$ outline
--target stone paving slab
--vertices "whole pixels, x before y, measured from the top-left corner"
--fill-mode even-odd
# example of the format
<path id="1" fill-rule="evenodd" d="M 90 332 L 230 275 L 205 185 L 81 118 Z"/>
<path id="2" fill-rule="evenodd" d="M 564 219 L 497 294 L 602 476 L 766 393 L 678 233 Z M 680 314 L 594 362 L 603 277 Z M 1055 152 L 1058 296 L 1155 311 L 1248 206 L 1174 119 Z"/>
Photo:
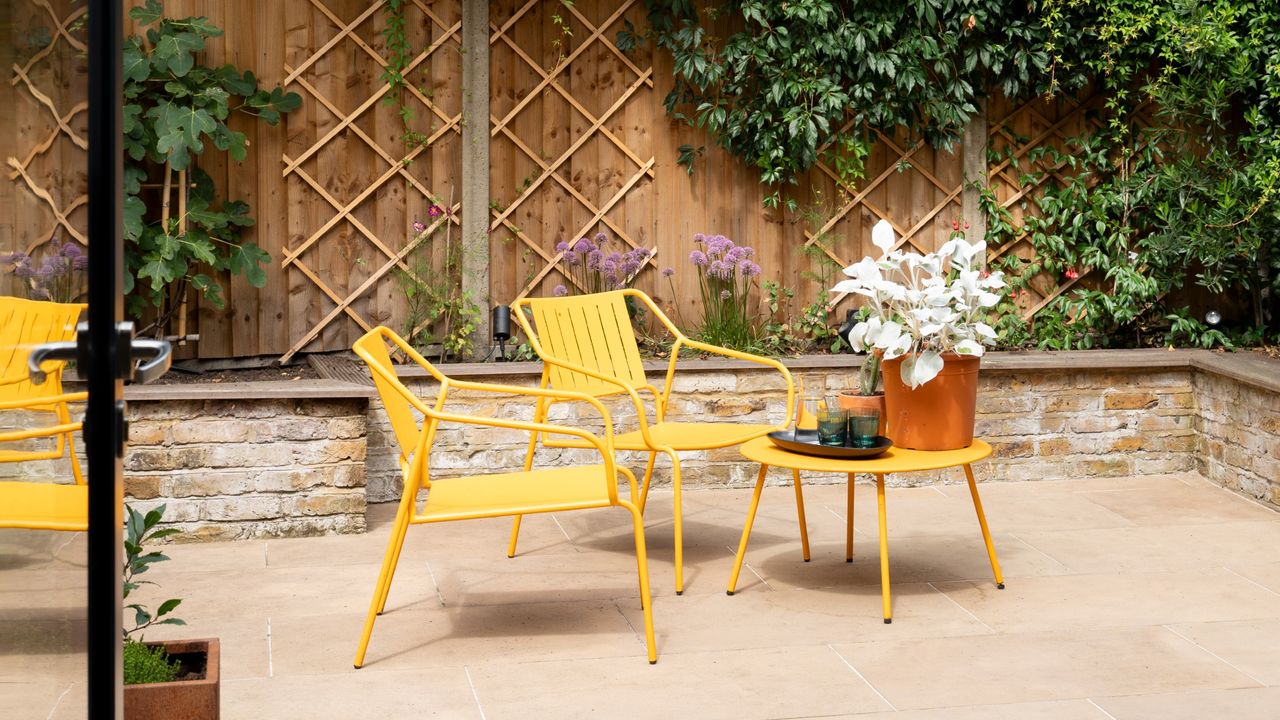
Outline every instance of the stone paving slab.
<path id="1" fill-rule="evenodd" d="M 888 511 L 895 622 L 881 622 L 874 489 L 857 485 L 855 563 L 844 563 L 844 487 L 805 488 L 813 561 L 802 562 L 792 488 L 767 487 L 737 594 L 724 593 L 750 490 L 698 490 L 685 492 L 686 594 L 673 594 L 671 494 L 655 490 L 646 517 L 660 663 L 646 664 L 629 526 L 625 513 L 598 511 L 526 518 L 518 557 L 506 558 L 507 519 L 410 528 L 386 612 L 377 622 L 364 669 L 352 669 L 352 659 L 395 507 L 372 506 L 366 535 L 171 546 L 172 561 L 155 567 L 142 599 L 185 598 L 178 612 L 190 625 L 154 629 L 148 637 L 217 636 L 223 638 L 223 718 L 604 718 L 865 718 L 869 720 L 1123 720 L 1276 717 L 1280 688 L 1280 566 L 1271 552 L 1280 540 L 1280 514 L 1186 474 L 1151 477 L 980 485 L 1008 588 L 995 590 L 965 485 L 888 489 Z M 83 718 L 82 608 L 76 605 L 84 537 L 26 532 L 0 534 L 0 717 Z"/>

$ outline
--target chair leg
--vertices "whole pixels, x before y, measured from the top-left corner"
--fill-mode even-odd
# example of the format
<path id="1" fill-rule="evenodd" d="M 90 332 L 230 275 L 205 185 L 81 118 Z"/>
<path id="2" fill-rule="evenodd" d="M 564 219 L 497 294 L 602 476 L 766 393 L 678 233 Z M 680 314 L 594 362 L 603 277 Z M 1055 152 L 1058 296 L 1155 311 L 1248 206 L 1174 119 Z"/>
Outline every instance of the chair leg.
<path id="1" fill-rule="evenodd" d="M 412 506 L 412 498 L 405 496 L 400 504 L 388 544 L 363 628 L 361 638 L 353 664 L 358 669 L 362 667 L 376 617 L 382 612 L 393 576 L 409 520 L 409 511 Z"/>
<path id="2" fill-rule="evenodd" d="M 853 563 L 854 545 L 854 517 L 855 495 L 855 473 L 848 473 L 847 503 L 846 512 L 846 562 Z"/>
<path id="3" fill-rule="evenodd" d="M 889 624 L 892 620 L 888 550 L 885 489 L 884 474 L 876 474 L 880 549 L 880 557 L 882 588 L 883 615 L 885 624 Z"/>
<path id="4" fill-rule="evenodd" d="M 412 508 L 412 503 L 410 503 L 403 522 L 400 521 L 399 512 L 397 514 L 397 524 L 390 541 L 395 545 L 389 545 L 388 552 L 394 547 L 387 576 L 381 587 L 377 609 L 379 615 L 385 611 L 385 606 L 398 563 L 404 540 L 407 533 L 408 521 L 408 513 Z"/>
<path id="5" fill-rule="evenodd" d="M 802 485 L 800 473 L 799 469 L 793 469 L 793 481 L 796 498 L 796 503 L 802 548 L 802 555 L 804 562 L 809 562 L 811 558 L 802 490 Z"/>
<path id="6" fill-rule="evenodd" d="M 736 586 L 745 557 L 748 541 L 760 500 L 768 469 L 767 465 L 761 464 L 757 480 L 743 530 L 727 589 L 727 595 L 733 595 L 736 590 Z"/>
<path id="7" fill-rule="evenodd" d="M 642 484 L 641 496 L 639 499 L 638 507 L 642 514 L 646 507 L 651 481 L 656 459 L 657 451 L 650 451 L 649 456 Z"/>
<path id="8" fill-rule="evenodd" d="M 997 588 L 1004 589 L 1004 584 L 994 545 L 992 541 L 972 470 L 968 463 L 963 466 L 969 486 L 974 506 L 980 525 L 992 568 Z"/>
<path id="9" fill-rule="evenodd" d="M 74 481 L 78 485 L 84 485 L 85 481 L 81 467 L 75 452 L 74 433 L 66 432 L 67 450 L 67 454 L 71 464 Z M 59 423 L 71 423 L 70 414 L 65 404 L 58 404 L 56 415 Z"/>
<path id="10" fill-rule="evenodd" d="M 652 612 L 648 567 L 642 514 L 637 506 L 623 501 L 621 505 L 629 510 L 632 515 L 638 571 L 648 659 L 650 664 L 655 664 L 657 660 L 656 646 Z"/>
<path id="11" fill-rule="evenodd" d="M 508 558 L 514 558 L 516 551 L 522 517 L 521 515 L 514 516 L 511 530 L 507 555 Z"/>
<path id="12" fill-rule="evenodd" d="M 681 467 L 678 455 L 673 450 L 665 450 L 672 462 L 673 474 L 673 503 L 675 582 L 677 596 L 681 595 L 684 589 L 683 580 L 683 556 Z"/>

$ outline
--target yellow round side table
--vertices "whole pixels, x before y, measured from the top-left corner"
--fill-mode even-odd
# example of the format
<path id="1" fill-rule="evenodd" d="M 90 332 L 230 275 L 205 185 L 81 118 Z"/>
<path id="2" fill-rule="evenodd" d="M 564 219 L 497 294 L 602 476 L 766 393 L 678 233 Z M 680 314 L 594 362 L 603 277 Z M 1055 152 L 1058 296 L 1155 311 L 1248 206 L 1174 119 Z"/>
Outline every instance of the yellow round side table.
<path id="1" fill-rule="evenodd" d="M 970 464 L 990 456 L 992 449 L 989 444 L 976 438 L 968 448 L 946 451 L 923 451 L 892 448 L 880 456 L 866 459 L 838 459 L 806 455 L 785 450 L 776 446 L 766 437 L 760 437 L 743 444 L 740 452 L 748 459 L 761 464 L 727 590 L 733 596 L 745 555 L 748 541 L 763 489 L 768 468 L 772 466 L 792 469 L 803 554 L 806 563 L 810 557 L 800 471 L 846 473 L 848 481 L 846 520 L 846 562 L 852 562 L 853 549 L 854 477 L 858 472 L 876 476 L 883 609 L 885 624 L 892 621 L 885 498 L 885 478 L 886 474 L 940 469 L 959 466 L 964 469 L 976 513 L 993 571 L 997 588 L 1004 589 L 1003 579 Z"/>

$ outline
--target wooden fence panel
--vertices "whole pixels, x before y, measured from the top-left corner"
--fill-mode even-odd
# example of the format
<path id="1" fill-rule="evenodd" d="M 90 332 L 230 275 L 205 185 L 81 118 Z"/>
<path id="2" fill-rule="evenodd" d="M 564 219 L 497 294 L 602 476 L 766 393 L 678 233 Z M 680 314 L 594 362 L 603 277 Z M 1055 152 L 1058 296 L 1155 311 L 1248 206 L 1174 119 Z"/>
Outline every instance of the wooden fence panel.
<path id="1" fill-rule="evenodd" d="M 928 251 L 940 246 L 961 216 L 961 154 L 933 149 L 904 133 L 878 136 L 859 183 L 844 184 L 829 156 L 785 192 L 803 205 L 825 206 L 815 217 L 765 207 L 755 170 L 716 147 L 711 138 L 667 117 L 662 103 L 672 84 L 670 55 L 643 45 L 624 55 L 614 44 L 624 23 L 645 27 L 643 2 L 500 0 L 490 4 L 491 201 L 460 197 L 461 16 L 459 0 L 406 2 L 407 36 L 414 53 L 403 102 L 414 113 L 409 127 L 428 138 L 421 147 L 405 147 L 397 105 L 385 103 L 385 0 L 166 0 L 167 15 L 206 15 L 226 33 L 208 43 L 205 62 L 251 68 L 265 87 L 280 84 L 303 96 L 303 106 L 274 128 L 247 117 L 233 121 L 251 143 L 248 160 L 239 164 L 210 154 L 199 161 L 229 197 L 249 201 L 257 223 L 245 235 L 272 255 L 264 289 L 225 276 L 227 307 L 194 302 L 189 328 L 202 338 L 184 352 L 203 357 L 277 356 L 347 348 L 365 328 L 384 323 L 403 331 L 407 306 L 394 274 L 412 269 L 418 252 L 433 269 L 443 266 L 443 232 L 416 246 L 409 227 L 432 203 L 453 204 L 454 238 L 462 211 L 490 213 L 490 293 L 495 304 L 550 291 L 566 279 L 554 246 L 598 231 L 659 253 L 635 281 L 691 326 L 700 315 L 696 276 L 688 259 L 694 233 L 723 234 L 756 248 L 765 276 L 797 291 L 796 308 L 826 295 L 820 259 L 802 249 L 820 244 L 829 270 L 874 253 L 869 230 L 881 218 L 890 220 L 905 246 Z M 14 110 L 0 119 L 0 153 L 10 174 L 0 186 L 0 250 L 36 248 L 53 236 L 75 239 L 84 235 L 83 67 L 77 52 L 83 11 L 73 0 L 16 0 L 15 22 L 1 30 Z M 1012 104 L 998 97 L 989 102 L 991 188 L 1019 228 L 1038 189 L 1021 185 L 1033 149 L 1086 130 L 1099 99 L 1088 95 L 1078 102 Z M 1073 285 L 1048 276 L 1037 279 L 1023 307 L 1028 316 Z M 992 245 L 989 257 L 1031 256 L 1024 232 Z M 676 161 L 678 146 L 704 147 L 691 176 Z M 677 270 L 670 283 L 657 271 L 664 266 Z M 16 290 L 5 276 L 0 291 Z"/>
<path id="2" fill-rule="evenodd" d="M 0 67 L 5 68 L 8 82 L 4 84 L 5 110 L 0 116 L 0 156 L 4 162 L 4 181 L 0 181 L 0 252 L 20 251 L 42 256 L 52 238 L 86 245 L 87 161 L 87 68 L 84 61 L 85 7 L 69 0 L 15 0 L 6 10 L 0 30 Z M 17 279 L 3 272 L 0 289 L 7 294 L 23 294 Z"/>

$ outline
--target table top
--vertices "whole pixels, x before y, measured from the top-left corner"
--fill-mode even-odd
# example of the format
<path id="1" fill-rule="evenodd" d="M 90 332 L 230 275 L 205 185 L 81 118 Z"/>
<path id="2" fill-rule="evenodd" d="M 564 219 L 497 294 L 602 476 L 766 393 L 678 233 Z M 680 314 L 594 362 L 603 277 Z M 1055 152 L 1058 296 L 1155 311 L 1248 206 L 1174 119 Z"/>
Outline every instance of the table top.
<path id="1" fill-rule="evenodd" d="M 813 456 L 790 452 L 778 447 L 767 437 L 759 437 L 741 445 L 741 452 L 747 459 L 776 467 L 823 472 L 884 474 L 928 470 L 959 466 L 984 459 L 992 453 L 991 445 L 977 438 L 968 448 L 945 451 L 926 451 L 892 448 L 879 456 L 863 459 L 844 459 Z"/>

